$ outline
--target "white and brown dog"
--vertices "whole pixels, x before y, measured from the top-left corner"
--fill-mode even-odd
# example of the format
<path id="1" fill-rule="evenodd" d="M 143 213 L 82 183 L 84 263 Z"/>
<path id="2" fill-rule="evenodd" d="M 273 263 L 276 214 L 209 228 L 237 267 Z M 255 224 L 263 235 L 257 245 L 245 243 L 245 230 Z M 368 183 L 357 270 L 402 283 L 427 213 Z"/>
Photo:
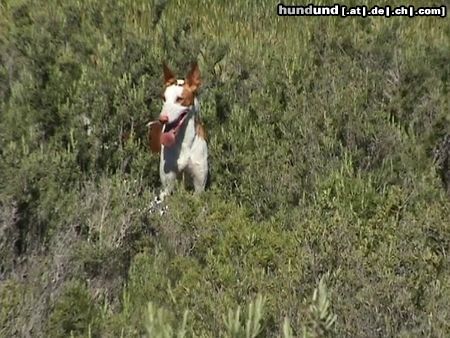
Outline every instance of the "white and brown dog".
<path id="1" fill-rule="evenodd" d="M 199 66 L 195 63 L 184 80 L 177 79 L 167 65 L 163 64 L 165 90 L 162 96 L 164 102 L 158 121 L 149 122 L 149 139 L 150 149 L 155 153 L 160 153 L 160 176 L 162 187 L 159 197 L 161 201 L 173 191 L 178 176 L 186 172 L 191 176 L 194 187 L 196 193 L 204 191 L 208 174 L 208 153 L 205 130 L 199 118 L 199 103 L 197 97 L 198 90 L 201 84 Z"/>

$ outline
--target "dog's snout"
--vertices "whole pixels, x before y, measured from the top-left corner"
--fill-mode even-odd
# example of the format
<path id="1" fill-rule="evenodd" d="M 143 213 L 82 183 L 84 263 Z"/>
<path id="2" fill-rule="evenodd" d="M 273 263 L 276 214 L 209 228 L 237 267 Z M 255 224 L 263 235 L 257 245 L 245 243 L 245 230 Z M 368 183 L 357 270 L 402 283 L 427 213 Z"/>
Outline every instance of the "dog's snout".
<path id="1" fill-rule="evenodd" d="M 160 123 L 164 124 L 168 123 L 169 119 L 170 118 L 166 115 L 160 115 L 159 119 Z"/>

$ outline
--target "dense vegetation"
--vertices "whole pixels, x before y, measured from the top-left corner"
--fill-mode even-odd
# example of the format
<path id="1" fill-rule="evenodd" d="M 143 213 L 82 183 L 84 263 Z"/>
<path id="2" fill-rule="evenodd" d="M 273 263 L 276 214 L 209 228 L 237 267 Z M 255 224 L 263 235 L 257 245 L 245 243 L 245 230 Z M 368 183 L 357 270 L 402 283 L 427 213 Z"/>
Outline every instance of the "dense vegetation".
<path id="1" fill-rule="evenodd" d="M 450 27 L 448 18 L 398 18 L 277 17 L 275 1 L 182 1 L 7 0 L 0 2 L 0 337 L 122 337 L 218 336 L 241 337 L 303 336 L 374 337 L 450 337 L 450 111 L 449 107 Z M 167 202 L 167 214 L 149 213 L 149 206 L 159 188 L 158 156 L 148 153 L 145 123 L 159 114 L 162 83 L 161 60 L 166 60 L 182 77 L 193 60 L 198 60 L 204 83 L 201 93 L 201 112 L 209 134 L 211 185 L 201 197 L 181 188 Z"/>

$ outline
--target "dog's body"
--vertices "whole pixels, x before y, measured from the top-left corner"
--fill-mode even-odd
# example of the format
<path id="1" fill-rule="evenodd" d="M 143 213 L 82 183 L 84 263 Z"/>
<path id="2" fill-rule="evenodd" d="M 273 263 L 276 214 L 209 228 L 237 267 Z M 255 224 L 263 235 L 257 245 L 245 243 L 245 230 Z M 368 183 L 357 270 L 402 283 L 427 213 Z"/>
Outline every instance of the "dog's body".
<path id="1" fill-rule="evenodd" d="M 164 103 L 158 122 L 150 122 L 150 139 L 152 152 L 160 152 L 160 177 L 163 189 L 158 197 L 162 200 L 173 191 L 178 176 L 183 173 L 187 173 L 191 176 L 194 187 L 196 193 L 204 191 L 208 174 L 208 153 L 205 132 L 199 118 L 199 103 L 197 97 L 197 91 L 201 83 L 199 67 L 195 64 L 184 80 L 177 80 L 171 70 L 164 64 L 165 91 L 163 95 Z"/>

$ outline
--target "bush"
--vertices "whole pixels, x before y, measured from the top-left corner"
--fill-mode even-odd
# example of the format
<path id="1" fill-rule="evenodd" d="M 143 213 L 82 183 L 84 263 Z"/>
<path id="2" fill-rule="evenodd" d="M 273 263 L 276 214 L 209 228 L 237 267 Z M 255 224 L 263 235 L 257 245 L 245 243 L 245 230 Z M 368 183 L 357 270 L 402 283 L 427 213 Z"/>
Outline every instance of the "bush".
<path id="1" fill-rule="evenodd" d="M 74 281 L 68 283 L 64 288 L 60 296 L 54 306 L 49 318 L 49 324 L 48 329 L 49 335 L 57 337 L 78 336 L 87 336 L 89 334 L 98 337 L 96 320 L 98 316 L 98 310 L 89 294 L 89 292 L 85 286 L 79 282 Z"/>

